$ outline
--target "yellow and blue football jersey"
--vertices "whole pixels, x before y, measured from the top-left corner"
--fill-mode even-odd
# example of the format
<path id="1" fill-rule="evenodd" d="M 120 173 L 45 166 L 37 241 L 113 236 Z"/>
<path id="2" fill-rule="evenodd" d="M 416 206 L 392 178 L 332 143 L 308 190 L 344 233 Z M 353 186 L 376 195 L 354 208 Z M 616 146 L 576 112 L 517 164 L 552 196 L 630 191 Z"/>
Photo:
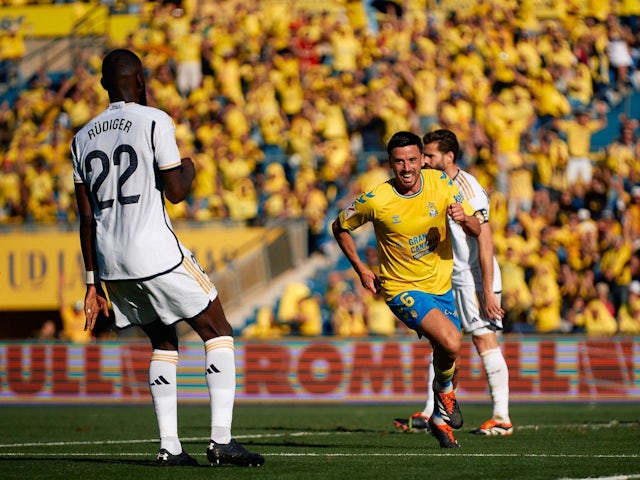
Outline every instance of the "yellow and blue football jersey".
<path id="1" fill-rule="evenodd" d="M 454 203 L 461 203 L 466 214 L 473 215 L 473 208 L 464 197 L 458 186 L 443 172 L 436 170 L 422 170 L 422 187 L 419 192 L 407 196 L 399 194 L 393 186 L 392 179 L 377 186 L 369 192 L 362 194 L 339 214 L 339 222 L 343 229 L 351 231 L 368 222 L 372 222 L 377 240 L 380 269 L 379 277 L 387 301 L 401 292 L 415 289 L 440 296 L 451 288 L 453 261 L 451 238 L 448 226 L 447 207 Z"/>

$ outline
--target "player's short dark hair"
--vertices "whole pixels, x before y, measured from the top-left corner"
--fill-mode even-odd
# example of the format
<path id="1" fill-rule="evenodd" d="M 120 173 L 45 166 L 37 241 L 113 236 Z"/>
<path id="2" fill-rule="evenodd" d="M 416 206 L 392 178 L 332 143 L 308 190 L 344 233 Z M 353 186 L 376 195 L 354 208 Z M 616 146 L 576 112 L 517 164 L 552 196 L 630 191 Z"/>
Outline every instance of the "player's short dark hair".
<path id="1" fill-rule="evenodd" d="M 107 53 L 103 60 L 102 67 L 102 77 L 108 85 L 114 85 L 117 78 L 127 75 L 134 75 L 142 69 L 142 63 L 139 57 L 133 52 L 127 49 L 114 49 Z"/>
<path id="2" fill-rule="evenodd" d="M 451 152 L 454 154 L 454 160 L 458 159 L 460 149 L 456 134 L 447 129 L 439 129 L 425 134 L 422 139 L 424 145 L 432 143 L 438 143 L 438 151 L 444 154 Z"/>
<path id="3" fill-rule="evenodd" d="M 392 150 L 396 148 L 414 145 L 418 146 L 421 153 L 423 149 L 423 145 L 422 141 L 419 136 L 411 132 L 407 131 L 398 131 L 392 136 L 387 145 L 387 153 L 391 155 Z"/>

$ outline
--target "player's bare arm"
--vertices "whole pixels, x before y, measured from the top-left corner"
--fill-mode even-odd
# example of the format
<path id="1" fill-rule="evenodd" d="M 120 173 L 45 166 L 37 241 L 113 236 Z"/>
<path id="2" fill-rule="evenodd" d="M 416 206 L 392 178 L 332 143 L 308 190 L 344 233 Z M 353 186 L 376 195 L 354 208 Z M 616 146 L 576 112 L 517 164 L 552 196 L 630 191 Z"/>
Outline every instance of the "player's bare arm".
<path id="1" fill-rule="evenodd" d="M 489 318 L 500 320 L 504 317 L 504 311 L 498 302 L 498 298 L 493 290 L 494 278 L 494 265 L 493 261 L 494 253 L 494 248 L 490 223 L 486 222 L 481 225 L 481 232 L 478 238 L 478 253 L 479 261 L 482 273 L 482 284 L 483 290 L 485 315 Z"/>
<path id="2" fill-rule="evenodd" d="M 176 204 L 184 200 L 190 192 L 195 175 L 195 167 L 191 158 L 187 157 L 181 159 L 181 167 L 162 172 L 162 176 L 164 187 L 164 192 L 165 196 L 171 203 Z"/>
<path id="3" fill-rule="evenodd" d="M 86 321 L 84 330 L 93 330 L 97 319 L 100 312 L 109 317 L 108 304 L 106 297 L 99 280 L 93 272 L 97 272 L 97 263 L 95 260 L 95 227 L 91 203 L 86 191 L 85 185 L 81 183 L 76 183 L 75 188 L 79 212 L 81 250 L 83 257 L 86 272 L 92 272 L 94 284 L 88 283 L 85 295 L 85 303 L 84 308 Z"/>
<path id="4" fill-rule="evenodd" d="M 374 273 L 363 264 L 358 254 L 356 245 L 349 231 L 342 228 L 337 218 L 332 225 L 332 231 L 337 242 L 342 251 L 353 267 L 360 279 L 362 286 L 373 293 L 379 293 L 381 288 L 380 281 Z"/>
<path id="5" fill-rule="evenodd" d="M 478 219 L 473 215 L 466 215 L 461 204 L 457 203 L 452 203 L 447 209 L 447 213 L 456 223 L 460 224 L 465 233 L 470 236 L 477 237 L 480 235 L 481 225 Z"/>

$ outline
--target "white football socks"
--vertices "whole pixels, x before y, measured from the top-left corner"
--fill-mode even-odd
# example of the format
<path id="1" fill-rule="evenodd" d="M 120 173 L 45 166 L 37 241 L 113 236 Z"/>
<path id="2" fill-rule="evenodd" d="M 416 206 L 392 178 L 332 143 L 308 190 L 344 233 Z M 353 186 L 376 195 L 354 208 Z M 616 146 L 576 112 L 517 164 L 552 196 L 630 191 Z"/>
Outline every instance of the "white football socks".
<path id="1" fill-rule="evenodd" d="M 509 411 L 509 374 L 506 362 L 500 348 L 496 348 L 482 353 L 481 356 L 488 381 L 493 403 L 493 419 L 503 422 L 510 422 Z"/>
<path id="2" fill-rule="evenodd" d="M 177 351 L 158 350 L 154 349 L 152 353 L 149 368 L 149 376 L 150 390 L 153 401 L 161 441 L 160 448 L 165 449 L 176 456 L 183 451 L 178 435 L 177 404 L 177 368 L 179 356 Z"/>
<path id="3" fill-rule="evenodd" d="M 231 442 L 231 428 L 235 396 L 236 382 L 236 377 L 234 343 L 233 336 L 221 336 L 208 340 L 205 344 L 206 359 L 205 374 L 210 397 L 211 413 L 211 439 L 218 443 L 225 444 Z"/>

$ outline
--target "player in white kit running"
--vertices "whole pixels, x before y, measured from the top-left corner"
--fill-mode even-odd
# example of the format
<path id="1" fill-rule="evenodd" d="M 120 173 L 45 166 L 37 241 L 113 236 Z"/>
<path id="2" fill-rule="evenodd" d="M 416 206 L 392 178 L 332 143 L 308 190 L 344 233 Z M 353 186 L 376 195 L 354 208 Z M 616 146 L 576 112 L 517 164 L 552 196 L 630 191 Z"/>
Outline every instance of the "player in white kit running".
<path id="1" fill-rule="evenodd" d="M 183 201 L 190 191 L 195 174 L 194 164 L 190 158 L 181 158 L 176 142 L 174 122 L 161 110 L 146 106 L 145 80 L 141 61 L 132 51 L 116 48 L 103 59 L 101 84 L 109 94 L 110 104 L 106 110 L 87 123 L 74 137 L 71 146 L 76 194 L 80 216 L 80 238 L 86 273 L 87 289 L 85 299 L 86 328 L 93 329 L 99 312 L 109 315 L 106 297 L 101 285 L 103 281 L 111 300 L 118 328 L 138 325 L 150 338 L 152 349 L 149 370 L 150 387 L 160 434 L 160 449 L 156 462 L 162 466 L 197 465 L 197 461 L 183 450 L 178 434 L 177 417 L 177 391 L 178 339 L 175 324 L 185 320 L 203 340 L 205 349 L 205 374 L 211 402 L 211 437 L 206 454 L 211 465 L 261 466 L 265 461 L 261 455 L 247 451 L 231 435 L 236 379 L 233 331 L 226 318 L 216 289 L 191 252 L 181 244 L 174 232 L 164 204 L 165 198 L 173 203 Z"/>
<path id="2" fill-rule="evenodd" d="M 423 139 L 426 167 L 442 170 L 456 183 L 474 209 L 481 223 L 481 234 L 476 238 L 468 237 L 459 225 L 450 220 L 449 224 L 452 237 L 454 260 L 452 283 L 457 312 L 464 332 L 469 334 L 481 358 L 488 381 L 493 405 L 493 416 L 472 433 L 483 435 L 511 435 L 513 430 L 509 414 L 509 377 L 507 365 L 499 345 L 497 333 L 503 329 L 502 320 L 504 313 L 500 305 L 500 297 L 502 286 L 500 268 L 494 255 L 489 216 L 489 201 L 488 196 L 475 177 L 459 168 L 456 162 L 459 152 L 459 146 L 455 133 L 442 129 L 425 134 Z M 395 419 L 393 424 L 405 431 L 417 431 L 428 428 L 428 420 L 433 410 L 433 395 L 430 387 L 424 410 L 406 418 Z M 429 368 L 429 383 L 433 380 L 433 367 Z"/>

